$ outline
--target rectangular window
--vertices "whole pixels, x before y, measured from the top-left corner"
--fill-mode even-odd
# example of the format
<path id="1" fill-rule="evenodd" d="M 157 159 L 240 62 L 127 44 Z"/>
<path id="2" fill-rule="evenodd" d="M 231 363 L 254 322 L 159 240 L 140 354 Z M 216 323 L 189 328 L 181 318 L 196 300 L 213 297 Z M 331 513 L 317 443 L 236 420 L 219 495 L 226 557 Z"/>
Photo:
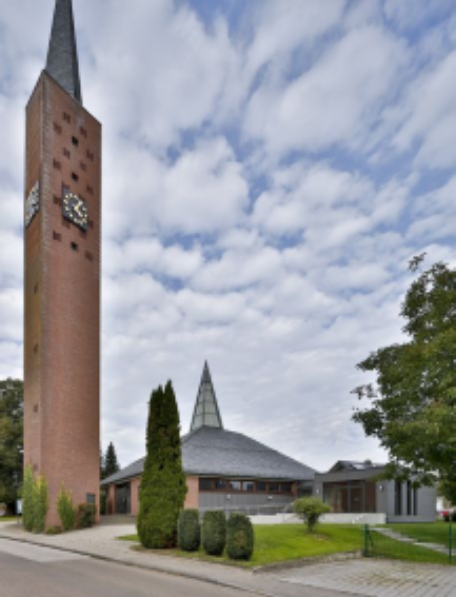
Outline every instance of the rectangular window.
<path id="1" fill-rule="evenodd" d="M 72 139 L 72 144 L 77 147 L 78 145 L 79 147 L 79 141 L 77 137 L 73 136 Z"/>
<path id="2" fill-rule="evenodd" d="M 94 505 L 96 502 L 96 498 L 95 494 L 86 494 L 86 503 L 89 504 Z"/>
<path id="3" fill-rule="evenodd" d="M 37 412 L 38 414 L 39 408 L 38 404 L 35 404 L 34 407 L 34 411 L 35 415 Z"/>
<path id="4" fill-rule="evenodd" d="M 54 158 L 53 163 L 54 168 L 60 170 L 61 168 L 61 164 L 57 159 L 56 161 Z"/>
<path id="5" fill-rule="evenodd" d="M 240 481 L 237 481 L 229 480 L 227 489 L 230 491 L 241 491 L 242 487 L 242 485 Z"/>
<path id="6" fill-rule="evenodd" d="M 74 242 L 71 242 L 71 246 L 70 244 L 72 250 L 76 252 L 79 250 L 78 244 Z"/>
<path id="7" fill-rule="evenodd" d="M 259 492 L 266 492 L 267 487 L 265 482 L 256 482 L 256 491 Z"/>
<path id="8" fill-rule="evenodd" d="M 413 490 L 413 515 L 416 516 L 418 515 L 418 488 L 415 487 Z"/>
<path id="9" fill-rule="evenodd" d="M 216 479 L 215 482 L 215 489 L 219 491 L 222 491 L 226 489 L 227 488 L 227 484 L 225 480 L 223 479 Z"/>
<path id="10" fill-rule="evenodd" d="M 57 241 L 61 241 L 61 234 L 54 231 L 53 234 L 53 239 Z"/>
<path id="11" fill-rule="evenodd" d="M 64 112 L 63 114 L 63 118 L 65 122 L 70 123 L 71 123 L 71 117 L 68 113 Z"/>
<path id="12" fill-rule="evenodd" d="M 268 491 L 271 493 L 277 493 L 279 490 L 279 484 L 277 483 L 268 483 Z"/>
<path id="13" fill-rule="evenodd" d="M 62 128 L 59 124 L 55 123 L 53 124 L 54 130 L 57 134 L 61 134 L 62 132 Z"/>
<path id="14" fill-rule="evenodd" d="M 54 194 L 53 199 L 54 204 L 59 205 L 60 205 L 60 198 Z"/>
<path id="15" fill-rule="evenodd" d="M 406 497 L 407 501 L 407 515 L 410 516 L 413 514 L 412 502 L 413 494 L 413 490 L 412 485 L 410 481 L 407 482 L 407 487 L 406 491 L 407 491 Z"/>
<path id="16" fill-rule="evenodd" d="M 199 481 L 199 490 L 202 491 L 211 491 L 213 488 L 213 481 L 212 479 L 204 478 L 200 478 Z"/>
<path id="17" fill-rule="evenodd" d="M 81 127 L 80 130 L 80 132 L 83 137 L 87 138 L 87 132 L 85 128 Z"/>
<path id="18" fill-rule="evenodd" d="M 63 154 L 66 158 L 70 159 L 71 157 L 71 155 L 70 151 L 65 148 L 63 150 Z"/>
<path id="19" fill-rule="evenodd" d="M 75 173 L 73 172 L 71 176 L 72 176 L 72 178 L 76 183 L 79 179 L 79 176 Z"/>
<path id="20" fill-rule="evenodd" d="M 402 482 L 397 480 L 395 482 L 395 515 L 399 516 L 402 515 Z"/>
<path id="21" fill-rule="evenodd" d="M 279 489 L 280 493 L 289 494 L 291 494 L 292 490 L 292 484 L 290 483 L 281 483 L 279 487 Z"/>
<path id="22" fill-rule="evenodd" d="M 254 492 L 255 490 L 255 483 L 252 481 L 244 481 L 242 485 L 243 485 L 243 491 L 248 492 Z"/>

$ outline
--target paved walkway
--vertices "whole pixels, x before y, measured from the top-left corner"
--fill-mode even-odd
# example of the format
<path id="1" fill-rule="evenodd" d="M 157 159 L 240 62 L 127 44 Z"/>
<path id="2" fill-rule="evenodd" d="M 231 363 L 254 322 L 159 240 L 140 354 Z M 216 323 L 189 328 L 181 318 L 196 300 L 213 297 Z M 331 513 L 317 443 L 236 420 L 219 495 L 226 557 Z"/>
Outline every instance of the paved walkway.
<path id="1" fill-rule="evenodd" d="M 421 542 L 415 539 L 408 537 L 389 528 L 372 527 L 371 531 L 372 530 L 377 532 L 387 537 L 400 542 L 414 545 L 418 547 L 424 548 L 447 555 L 449 554 L 449 548 L 437 543 Z M 452 554 L 456 556 L 456 547 L 452 549 Z"/>
<path id="2" fill-rule="evenodd" d="M 16 524 L 0 524 L 0 537 L 10 540 L 23 541 L 115 561 L 120 564 L 134 566 L 244 590 L 259 595 L 274 597 L 297 597 L 302 596 L 323 597 L 359 596 L 372 597 L 456 597 L 456 568 L 441 566 L 369 559 L 350 560 L 339 562 L 306 564 L 291 569 L 273 570 L 256 573 L 238 568 L 134 550 L 129 542 L 115 540 L 116 537 L 135 533 L 134 524 L 101 525 L 95 528 L 56 536 L 37 536 L 26 533 Z"/>

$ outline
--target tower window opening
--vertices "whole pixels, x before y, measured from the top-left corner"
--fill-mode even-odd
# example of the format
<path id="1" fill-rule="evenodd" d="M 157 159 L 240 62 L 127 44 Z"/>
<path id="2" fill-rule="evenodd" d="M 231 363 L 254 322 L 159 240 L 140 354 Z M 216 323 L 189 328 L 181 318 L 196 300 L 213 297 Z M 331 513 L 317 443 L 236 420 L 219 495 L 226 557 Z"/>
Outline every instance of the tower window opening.
<path id="1" fill-rule="evenodd" d="M 71 242 L 71 246 L 70 244 L 72 250 L 76 252 L 79 250 L 78 244 L 74 242 Z"/>
<path id="2" fill-rule="evenodd" d="M 57 232 L 54 231 L 53 234 L 53 239 L 57 241 L 61 241 L 61 234 Z"/>
<path id="3" fill-rule="evenodd" d="M 79 180 L 79 176 L 75 173 L 73 171 L 72 175 L 72 179 L 76 182 Z"/>
<path id="4" fill-rule="evenodd" d="M 63 114 L 63 118 L 67 123 L 71 123 L 71 117 L 68 113 L 64 112 Z"/>
<path id="5" fill-rule="evenodd" d="M 79 139 L 77 137 L 73 136 L 72 139 L 72 144 L 77 147 L 78 145 L 79 147 Z"/>

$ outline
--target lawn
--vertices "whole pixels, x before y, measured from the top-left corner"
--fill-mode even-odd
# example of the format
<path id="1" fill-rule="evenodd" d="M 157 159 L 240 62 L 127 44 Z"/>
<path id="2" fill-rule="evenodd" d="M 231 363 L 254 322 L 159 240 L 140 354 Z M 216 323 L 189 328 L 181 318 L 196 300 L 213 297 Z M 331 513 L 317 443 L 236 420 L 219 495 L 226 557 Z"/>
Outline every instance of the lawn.
<path id="1" fill-rule="evenodd" d="M 428 548 L 423 547 L 407 543 L 397 541 L 371 530 L 372 543 L 369 544 L 369 554 L 373 557 L 380 557 L 399 560 L 428 563 L 449 564 L 448 554 L 436 552 Z M 403 532 L 398 527 L 403 525 L 391 525 L 392 531 Z M 403 534 L 408 535 L 405 531 Z"/>
<path id="2" fill-rule="evenodd" d="M 305 558 L 324 556 L 344 552 L 353 552 L 362 550 L 363 533 L 362 527 L 352 525 L 348 526 L 338 525 L 319 525 L 314 535 L 308 534 L 303 524 L 288 524 L 284 525 L 255 525 L 255 552 L 251 561 L 242 565 L 249 566 L 260 566 Z M 201 550 L 195 553 L 188 553 L 177 550 L 167 550 L 166 554 L 184 557 L 197 558 L 218 562 L 229 562 L 228 558 L 224 557 L 220 558 L 209 557 Z M 138 536 L 127 536 L 119 539 L 134 541 L 138 541 Z"/>
<path id="3" fill-rule="evenodd" d="M 0 519 L 0 523 L 16 522 L 19 519 L 16 517 L 1 517 Z"/>
<path id="4" fill-rule="evenodd" d="M 392 530 L 400 533 L 408 537 L 415 539 L 420 542 L 426 543 L 434 543 L 446 546 L 448 546 L 450 524 L 443 522 L 438 522 L 434 523 L 427 523 L 416 524 L 412 523 L 408 524 L 400 524 L 386 525 Z M 456 547 L 456 525 L 454 525 L 454 544 Z"/>

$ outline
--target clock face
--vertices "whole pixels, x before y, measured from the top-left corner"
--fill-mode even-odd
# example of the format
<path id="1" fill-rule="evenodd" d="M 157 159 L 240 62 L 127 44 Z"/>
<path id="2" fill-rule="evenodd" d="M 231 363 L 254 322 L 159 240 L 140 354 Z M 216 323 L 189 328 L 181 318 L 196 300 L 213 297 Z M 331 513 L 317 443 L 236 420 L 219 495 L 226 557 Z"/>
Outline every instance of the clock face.
<path id="1" fill-rule="evenodd" d="M 63 216 L 84 231 L 87 231 L 88 225 L 88 212 L 86 204 L 83 200 L 76 195 L 69 192 L 65 192 L 63 198 Z"/>
<path id="2" fill-rule="evenodd" d="M 38 181 L 33 187 L 30 192 L 26 200 L 25 205 L 25 227 L 27 228 L 30 224 L 35 216 L 40 210 L 40 193 L 39 195 L 40 187 Z"/>

